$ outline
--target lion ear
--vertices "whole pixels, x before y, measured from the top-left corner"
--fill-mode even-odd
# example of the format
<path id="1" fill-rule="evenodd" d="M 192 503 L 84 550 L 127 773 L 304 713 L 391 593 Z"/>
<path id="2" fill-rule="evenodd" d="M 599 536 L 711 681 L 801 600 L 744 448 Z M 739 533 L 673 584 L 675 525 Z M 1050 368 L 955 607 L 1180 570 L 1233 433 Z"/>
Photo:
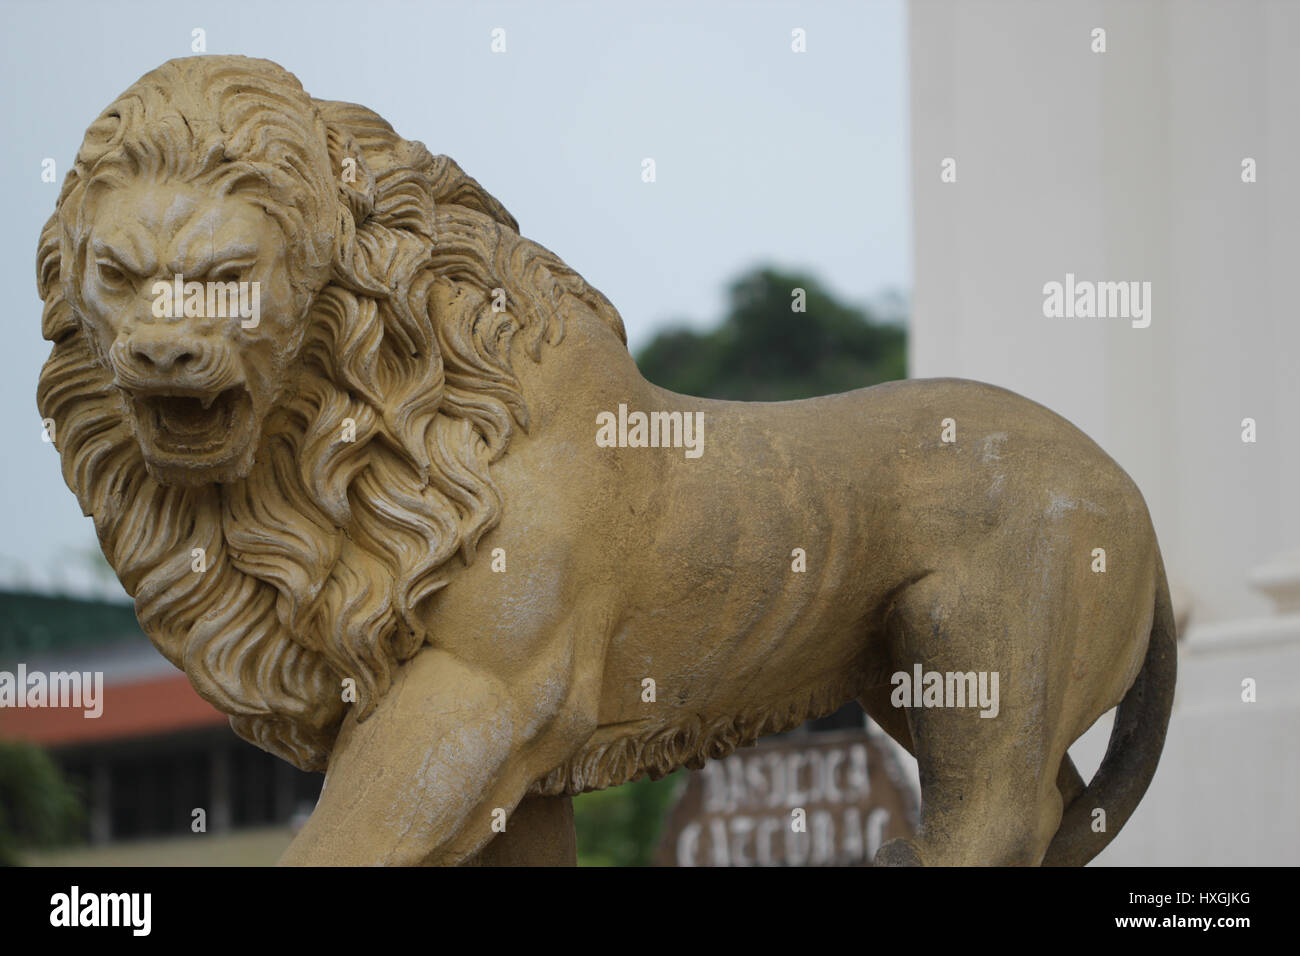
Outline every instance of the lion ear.
<path id="1" fill-rule="evenodd" d="M 340 198 L 350 211 L 356 226 L 361 226 L 375 210 L 376 182 L 373 172 L 365 161 L 362 150 L 350 132 L 345 129 L 326 123 L 326 137 L 333 175 L 338 186 Z"/>

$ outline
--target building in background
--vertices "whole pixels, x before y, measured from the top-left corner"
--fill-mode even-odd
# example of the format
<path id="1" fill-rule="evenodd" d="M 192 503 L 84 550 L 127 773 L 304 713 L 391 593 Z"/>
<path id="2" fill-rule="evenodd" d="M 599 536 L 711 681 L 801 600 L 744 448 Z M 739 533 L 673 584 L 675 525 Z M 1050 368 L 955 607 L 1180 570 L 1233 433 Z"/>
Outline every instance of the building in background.
<path id="1" fill-rule="evenodd" d="M 1295 263 L 1300 260 L 1300 182 L 1293 170 L 1300 143 L 1300 4 L 1276 2 L 1170 3 L 913 0 L 909 8 L 915 285 L 909 356 L 912 376 L 965 376 L 1010 388 L 1061 413 L 1087 432 L 1133 476 L 1150 505 L 1184 630 L 1180 648 L 1178 693 L 1165 752 L 1151 789 L 1124 832 L 1097 860 L 1109 864 L 1300 864 L 1300 824 L 1294 807 L 1300 772 L 1295 739 L 1300 717 L 1300 504 L 1290 485 L 1300 474 L 1300 323 L 1295 322 Z M 1150 281 L 1150 325 L 1141 329 L 1123 318 L 1045 318 L 1044 286 L 1069 274 L 1088 281 Z M 1111 720 L 1106 717 L 1071 750 L 1084 776 L 1101 761 Z M 1257 442 L 1242 441 L 1247 418 L 1255 423 Z"/>
<path id="2" fill-rule="evenodd" d="M 28 673 L 103 673 L 102 714 L 91 718 L 78 707 L 0 708 L 0 739 L 29 741 L 45 748 L 83 798 L 87 810 L 84 835 L 87 846 L 33 855 L 32 861 L 81 865 L 99 863 L 272 863 L 291 839 L 291 821 L 310 812 L 319 794 L 322 775 L 303 773 L 235 736 L 226 717 L 203 701 L 140 631 L 131 605 L 0 591 L 0 671 L 15 673 L 20 663 Z M 202 819 L 204 831 L 195 833 L 195 819 Z"/>

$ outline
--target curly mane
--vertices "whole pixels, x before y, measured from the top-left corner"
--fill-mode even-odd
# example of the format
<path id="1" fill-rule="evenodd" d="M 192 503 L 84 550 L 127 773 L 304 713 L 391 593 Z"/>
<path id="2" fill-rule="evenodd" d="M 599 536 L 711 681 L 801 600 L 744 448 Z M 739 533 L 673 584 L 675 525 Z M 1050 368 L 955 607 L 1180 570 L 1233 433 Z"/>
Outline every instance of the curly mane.
<path id="1" fill-rule="evenodd" d="M 323 769 L 346 708 L 342 681 L 353 678 L 360 718 L 368 714 L 391 683 L 395 667 L 426 643 L 419 611 L 500 519 L 502 505 L 490 471 L 529 416 L 512 365 L 512 349 L 519 344 L 533 361 L 564 336 L 564 316 L 577 308 L 593 312 L 625 339 L 621 320 L 607 300 L 543 247 L 520 237 L 515 219 L 453 162 L 397 135 L 381 117 L 360 106 L 311 99 L 292 75 L 267 61 L 232 56 L 172 60 L 131 86 L 91 127 L 40 239 L 37 267 L 45 337 L 54 343 L 37 388 L 41 415 L 53 421 L 65 480 L 95 524 L 101 548 L 134 601 L 141 625 L 162 653 L 184 671 L 201 696 L 230 716 L 236 733 L 306 770 Z M 195 488 L 164 486 L 149 476 L 129 423 L 126 405 L 80 324 L 77 265 L 85 253 L 77 238 L 83 202 L 94 189 L 129 177 L 177 178 L 226 190 L 254 187 L 285 232 L 291 271 L 329 262 L 329 281 L 318 293 L 294 279 L 311 311 L 297 379 L 266 423 L 252 472 L 239 482 Z M 206 570 L 193 570 L 195 549 L 202 549 Z M 493 309 L 503 289 L 506 310 Z"/>

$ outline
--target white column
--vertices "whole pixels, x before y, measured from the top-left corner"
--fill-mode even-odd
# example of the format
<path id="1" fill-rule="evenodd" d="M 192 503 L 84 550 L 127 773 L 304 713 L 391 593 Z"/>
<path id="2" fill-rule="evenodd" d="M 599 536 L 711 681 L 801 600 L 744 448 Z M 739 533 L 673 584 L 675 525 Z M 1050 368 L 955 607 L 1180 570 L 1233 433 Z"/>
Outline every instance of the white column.
<path id="1" fill-rule="evenodd" d="M 979 379 L 1016 390 L 1066 416 L 1088 433 L 1134 477 L 1149 503 L 1180 609 L 1191 621 L 1180 647 L 1178 692 L 1166 748 L 1152 788 L 1130 823 L 1098 862 L 1129 864 L 1300 864 L 1295 797 L 1300 780 L 1294 736 L 1300 721 L 1300 495 L 1300 343 L 1296 287 L 1300 271 L 1300 4 L 1254 0 L 1164 3 L 912 0 L 910 21 L 915 283 L 910 360 L 913 377 L 950 375 Z M 1042 286 L 1071 272 L 1091 280 L 1152 282 L 1152 323 L 1145 330 L 1116 319 L 1046 319 L 1042 314 Z M 1071 750 L 1086 778 L 1100 760 L 1111 721 L 1106 717 Z M 940 162 L 947 156 L 957 161 L 957 182 L 940 182 Z M 1258 442 L 1241 442 L 1241 421 L 1256 420 Z M 1257 183 L 1242 183 L 1242 160 L 1256 161 Z M 1106 30 L 1106 53 L 1091 51 L 1095 28 Z M 1243 701 L 1243 680 L 1256 682 L 1256 702 Z"/>
<path id="2" fill-rule="evenodd" d="M 1288 487 L 1300 473 L 1300 428 L 1291 423 L 1300 405 L 1300 327 L 1292 278 L 1300 261 L 1300 186 L 1291 169 L 1300 150 L 1300 5 L 1255 2 L 1158 4 L 916 1 L 910 7 L 916 285 L 910 354 L 913 376 L 954 375 L 991 381 L 1040 401 L 1078 424 L 1130 472 L 1148 497 L 1173 582 L 1193 601 L 1192 620 L 1207 623 L 1265 612 L 1268 603 L 1249 586 L 1247 570 L 1300 542 L 1300 500 Z M 1070 273 L 1096 280 L 1152 282 L 1152 327 L 1136 330 L 1121 319 L 1044 319 L 1042 285 Z M 1246 446 L 1239 438 L 1245 416 L 1258 422 L 1259 442 Z M 957 183 L 940 182 L 940 161 L 957 160 Z M 1258 183 L 1241 182 L 1241 160 L 1257 160 Z M 1091 52 L 1093 28 L 1106 29 L 1106 53 Z"/>

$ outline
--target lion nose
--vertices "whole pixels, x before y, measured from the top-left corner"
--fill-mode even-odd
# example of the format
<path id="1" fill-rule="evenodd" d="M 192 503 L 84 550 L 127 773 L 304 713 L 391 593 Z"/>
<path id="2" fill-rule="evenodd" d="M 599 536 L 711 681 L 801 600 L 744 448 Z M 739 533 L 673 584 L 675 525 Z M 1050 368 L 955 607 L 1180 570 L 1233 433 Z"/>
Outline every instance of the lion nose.
<path id="1" fill-rule="evenodd" d="M 183 370 L 198 360 L 198 351 L 192 345 L 176 341 L 173 337 L 151 336 L 138 336 L 133 338 L 129 346 L 129 354 L 143 368 L 153 372 L 166 373 Z"/>

